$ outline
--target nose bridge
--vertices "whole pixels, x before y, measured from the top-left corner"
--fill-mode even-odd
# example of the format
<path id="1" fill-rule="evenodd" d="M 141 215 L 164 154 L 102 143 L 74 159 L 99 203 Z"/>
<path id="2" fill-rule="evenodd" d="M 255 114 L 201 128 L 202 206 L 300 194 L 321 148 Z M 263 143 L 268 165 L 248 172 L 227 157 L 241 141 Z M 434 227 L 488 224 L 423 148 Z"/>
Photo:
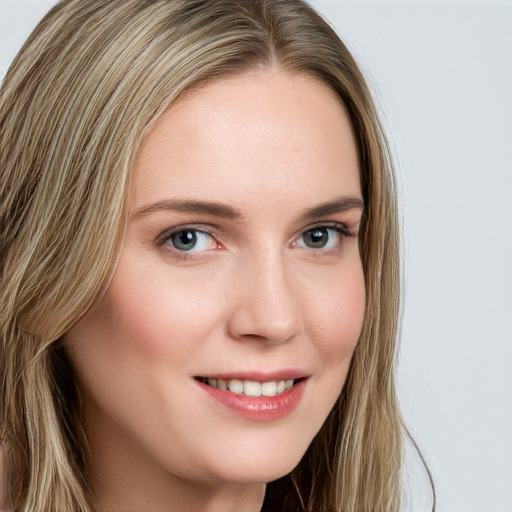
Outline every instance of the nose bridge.
<path id="1" fill-rule="evenodd" d="M 273 248 L 268 247 L 253 254 L 244 261 L 241 269 L 242 275 L 240 280 L 236 284 L 239 288 L 231 319 L 231 331 L 237 338 L 244 337 L 257 337 L 273 343 L 283 342 L 299 334 L 304 330 L 304 324 L 300 293 L 290 268 L 287 264 L 284 252 Z"/>

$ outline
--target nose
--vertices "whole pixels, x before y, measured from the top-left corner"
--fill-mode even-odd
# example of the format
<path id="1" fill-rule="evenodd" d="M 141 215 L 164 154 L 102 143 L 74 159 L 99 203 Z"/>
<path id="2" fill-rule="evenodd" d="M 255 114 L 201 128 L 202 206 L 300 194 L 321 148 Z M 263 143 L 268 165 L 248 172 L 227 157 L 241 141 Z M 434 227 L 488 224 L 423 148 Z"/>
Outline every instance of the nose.
<path id="1" fill-rule="evenodd" d="M 261 258 L 247 260 L 234 283 L 235 288 L 233 304 L 228 322 L 229 333 L 234 338 L 240 340 L 256 339 L 272 344 L 285 342 L 301 334 L 305 329 L 305 325 L 301 300 L 300 286 L 293 278 L 282 256 L 268 254 Z"/>

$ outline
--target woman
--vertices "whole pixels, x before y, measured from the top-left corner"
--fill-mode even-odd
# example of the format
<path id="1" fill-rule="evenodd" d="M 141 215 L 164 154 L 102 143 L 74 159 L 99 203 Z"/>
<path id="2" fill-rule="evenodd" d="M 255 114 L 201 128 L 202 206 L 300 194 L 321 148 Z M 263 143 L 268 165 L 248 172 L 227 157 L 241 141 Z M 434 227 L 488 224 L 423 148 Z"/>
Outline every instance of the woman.
<path id="1" fill-rule="evenodd" d="M 2 437 L 10 444 L 13 460 L 13 500 L 18 511 L 57 511 L 222 510 L 395 511 L 399 510 L 402 425 L 396 403 L 393 372 L 398 310 L 399 264 L 394 182 L 386 147 L 369 93 L 354 60 L 329 26 L 302 1 L 235 0 L 63 0 L 40 23 L 9 70 L 2 91 L 2 305 Z"/>

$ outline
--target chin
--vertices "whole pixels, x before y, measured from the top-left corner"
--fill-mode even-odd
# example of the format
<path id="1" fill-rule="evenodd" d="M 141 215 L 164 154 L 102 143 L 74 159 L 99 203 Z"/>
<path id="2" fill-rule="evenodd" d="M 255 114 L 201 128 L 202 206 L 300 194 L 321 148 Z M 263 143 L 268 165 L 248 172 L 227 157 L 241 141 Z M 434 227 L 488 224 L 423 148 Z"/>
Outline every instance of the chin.
<path id="1" fill-rule="evenodd" d="M 225 460 L 220 460 L 216 458 L 213 464 L 211 464 L 207 470 L 213 480 L 243 484 L 252 483 L 267 483 L 279 479 L 292 471 L 299 463 L 307 449 L 309 443 L 303 443 L 302 446 L 294 446 L 293 450 L 268 447 L 262 442 L 256 449 L 248 450 L 237 450 L 236 454 L 228 455 Z"/>

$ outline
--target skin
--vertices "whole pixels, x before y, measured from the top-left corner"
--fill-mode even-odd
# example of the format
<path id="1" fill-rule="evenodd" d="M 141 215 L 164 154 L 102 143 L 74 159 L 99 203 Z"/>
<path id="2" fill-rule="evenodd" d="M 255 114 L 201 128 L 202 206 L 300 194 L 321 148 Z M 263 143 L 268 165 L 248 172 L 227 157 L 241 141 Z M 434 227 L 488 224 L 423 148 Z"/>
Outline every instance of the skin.
<path id="1" fill-rule="evenodd" d="M 85 428 L 91 444 L 91 490 L 100 511 L 260 511 L 266 484 L 295 468 L 340 394 L 362 326 L 365 299 L 364 280 L 358 244 L 358 231 L 362 212 L 357 151 L 345 108 L 327 86 L 314 79 L 273 69 L 256 71 L 216 81 L 169 108 L 145 140 L 136 159 L 134 187 L 125 241 L 113 280 L 104 298 L 67 336 L 69 356 L 76 369 L 84 397 Z M 274 421 L 258 422 L 243 418 L 211 398 L 193 377 L 219 372 L 275 370 L 297 369 L 309 375 L 300 404 L 286 417 Z M 173 210 L 169 202 L 183 199 L 219 203 L 236 209 L 240 217 L 229 218 L 209 212 Z M 206 231 L 192 251 L 180 251 L 167 231 L 182 226 Z M 340 199 L 352 199 L 348 209 L 303 218 L 306 211 Z M 326 226 L 322 232 L 326 246 L 312 249 L 307 243 L 312 228 Z"/>

